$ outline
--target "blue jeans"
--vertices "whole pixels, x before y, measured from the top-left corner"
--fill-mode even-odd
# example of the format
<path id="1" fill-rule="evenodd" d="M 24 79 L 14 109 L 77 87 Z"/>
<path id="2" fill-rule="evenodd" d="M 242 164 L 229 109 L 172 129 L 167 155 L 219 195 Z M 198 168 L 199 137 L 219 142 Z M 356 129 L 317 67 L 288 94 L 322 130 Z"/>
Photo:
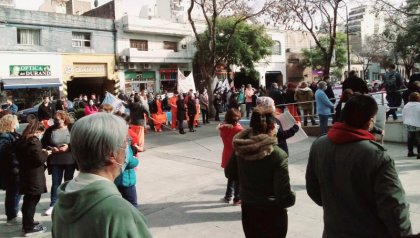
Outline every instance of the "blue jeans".
<path id="1" fill-rule="evenodd" d="M 21 199 L 21 195 L 19 193 L 19 180 L 17 176 L 11 176 L 13 177 L 9 179 L 12 181 L 7 181 L 6 187 L 5 206 L 5 210 L 7 218 L 7 220 L 10 220 L 16 218 L 19 211 L 19 203 Z"/>
<path id="2" fill-rule="evenodd" d="M 232 198 L 232 194 L 234 198 L 234 201 L 238 201 L 240 200 L 239 193 L 239 181 L 235 180 L 228 179 L 226 193 L 225 192 L 225 197 L 228 201 L 229 200 Z"/>
<path id="3" fill-rule="evenodd" d="M 137 208 L 138 207 L 137 198 L 136 188 L 134 184 L 133 186 L 127 187 L 122 186 L 118 186 L 118 189 L 124 199 L 125 199 L 129 202 L 135 207 Z"/>
<path id="4" fill-rule="evenodd" d="M 57 190 L 59 186 L 60 186 L 62 182 L 63 176 L 64 174 L 64 181 L 68 181 L 72 179 L 73 179 L 74 174 L 75 170 L 75 164 L 70 164 L 72 165 L 51 165 L 52 177 L 51 196 L 51 200 L 50 207 L 53 207 L 57 200 Z"/>
<path id="5" fill-rule="evenodd" d="M 328 121 L 329 115 L 317 115 L 319 116 L 320 132 L 320 136 L 325 135 L 327 134 L 328 126 Z"/>

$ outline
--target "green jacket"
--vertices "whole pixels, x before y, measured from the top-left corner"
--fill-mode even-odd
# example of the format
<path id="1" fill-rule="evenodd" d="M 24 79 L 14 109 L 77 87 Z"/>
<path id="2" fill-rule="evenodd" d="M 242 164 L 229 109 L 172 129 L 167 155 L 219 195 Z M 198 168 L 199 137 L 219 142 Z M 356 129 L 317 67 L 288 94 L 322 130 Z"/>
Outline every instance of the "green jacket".
<path id="1" fill-rule="evenodd" d="M 269 205 L 278 206 L 282 208 L 286 208 L 294 205 L 295 201 L 295 193 L 291 190 L 288 166 L 287 154 L 276 145 L 278 139 L 274 136 L 271 137 L 265 134 L 253 136 L 250 128 L 238 133 L 234 138 L 233 143 L 235 152 L 230 160 L 225 170 L 226 177 L 230 179 L 239 180 L 240 188 L 240 198 L 243 203 L 251 203 L 261 205 Z"/>
<path id="2" fill-rule="evenodd" d="M 409 218 L 409 206 L 406 201 L 405 194 L 394 166 L 394 162 L 380 144 L 368 140 L 364 140 L 342 144 L 334 144 L 326 135 L 316 140 L 311 147 L 306 174 L 306 184 L 307 192 L 314 202 L 323 207 L 324 213 L 324 237 L 376 237 L 380 238 L 393 237 L 399 237 L 411 234 L 411 224 Z"/>
<path id="3" fill-rule="evenodd" d="M 78 191 L 66 193 L 65 190 L 68 182 L 61 185 L 58 192 L 58 200 L 54 207 L 52 218 L 52 236 L 61 238 L 92 237 L 105 238 L 109 237 L 116 238 L 130 237 L 135 238 L 145 238 L 152 237 L 148 230 L 145 217 L 127 201 L 123 198 L 114 184 L 110 181 L 100 180 L 90 184 Z"/>

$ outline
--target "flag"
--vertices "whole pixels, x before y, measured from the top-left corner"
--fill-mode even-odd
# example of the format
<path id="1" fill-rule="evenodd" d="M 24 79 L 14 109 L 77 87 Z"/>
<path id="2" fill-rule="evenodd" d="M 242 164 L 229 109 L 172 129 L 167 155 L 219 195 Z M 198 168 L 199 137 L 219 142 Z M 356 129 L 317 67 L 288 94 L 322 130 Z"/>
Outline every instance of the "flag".
<path id="1" fill-rule="evenodd" d="M 113 113 L 119 111 L 123 113 L 125 113 L 125 107 L 122 101 L 122 100 L 119 99 L 115 97 L 115 96 L 108 92 L 107 91 L 104 99 L 102 103 L 103 104 L 109 104 L 113 106 Z"/>

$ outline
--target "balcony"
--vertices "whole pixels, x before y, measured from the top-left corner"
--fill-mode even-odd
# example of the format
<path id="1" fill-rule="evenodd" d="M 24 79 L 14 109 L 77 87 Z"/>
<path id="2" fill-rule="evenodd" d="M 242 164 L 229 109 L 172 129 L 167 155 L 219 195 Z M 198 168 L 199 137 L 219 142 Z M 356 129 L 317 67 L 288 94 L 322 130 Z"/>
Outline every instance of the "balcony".
<path id="1" fill-rule="evenodd" d="M 191 63 L 193 59 L 193 54 L 191 50 L 182 50 L 179 52 L 175 52 L 172 50 L 157 49 L 153 50 L 154 49 L 149 49 L 149 51 L 140 51 L 134 48 L 127 48 L 123 50 L 122 55 L 129 57 L 129 62 L 136 63 Z"/>
<path id="2" fill-rule="evenodd" d="M 140 18 L 135 16 L 131 16 L 125 15 L 122 20 L 123 24 L 123 28 L 125 32 L 140 33 L 163 35 L 182 37 L 191 36 L 192 32 L 191 28 L 189 24 L 176 23 L 155 18 L 150 19 Z"/>

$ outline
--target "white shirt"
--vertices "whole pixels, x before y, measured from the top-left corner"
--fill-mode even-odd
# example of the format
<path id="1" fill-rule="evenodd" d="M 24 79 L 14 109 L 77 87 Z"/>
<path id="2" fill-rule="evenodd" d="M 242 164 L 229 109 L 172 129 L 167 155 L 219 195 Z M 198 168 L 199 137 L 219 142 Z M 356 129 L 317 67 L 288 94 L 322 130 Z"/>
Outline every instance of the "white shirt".
<path id="1" fill-rule="evenodd" d="M 418 127 L 420 127 L 420 102 L 408 102 L 404 107 L 402 111 L 402 113 L 403 123 L 407 125 Z"/>

